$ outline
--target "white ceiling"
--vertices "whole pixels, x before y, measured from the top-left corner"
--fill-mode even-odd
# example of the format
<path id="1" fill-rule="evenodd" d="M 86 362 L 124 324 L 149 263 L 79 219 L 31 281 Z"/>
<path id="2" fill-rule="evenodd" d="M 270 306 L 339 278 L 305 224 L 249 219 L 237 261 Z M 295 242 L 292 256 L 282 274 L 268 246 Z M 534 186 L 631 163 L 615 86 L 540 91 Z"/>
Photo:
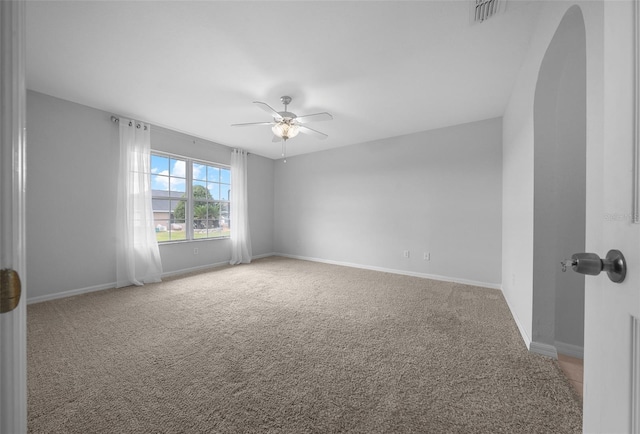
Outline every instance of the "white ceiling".
<path id="1" fill-rule="evenodd" d="M 135 118 L 271 158 L 280 158 L 280 145 L 272 142 L 269 126 L 234 128 L 233 123 L 271 121 L 269 115 L 251 103 L 258 99 L 281 111 L 280 97 L 288 94 L 294 99 L 288 110 L 300 115 L 329 111 L 335 120 L 308 125 L 329 135 L 325 141 L 301 134 L 287 143 L 287 155 L 295 155 L 494 117 L 502 115 L 537 19 L 539 6 L 536 2 L 510 0 L 503 13 L 480 24 L 470 24 L 468 1 L 337 1 L 257 2 L 123 1 L 27 2 L 27 86 L 31 89 L 116 114 Z"/>

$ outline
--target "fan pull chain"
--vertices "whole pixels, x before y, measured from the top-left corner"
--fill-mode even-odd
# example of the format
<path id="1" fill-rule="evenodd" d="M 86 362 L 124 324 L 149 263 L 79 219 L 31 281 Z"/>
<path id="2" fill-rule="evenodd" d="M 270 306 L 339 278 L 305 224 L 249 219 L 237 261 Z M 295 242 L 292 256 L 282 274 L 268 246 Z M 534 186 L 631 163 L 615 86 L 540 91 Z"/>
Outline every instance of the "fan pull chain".
<path id="1" fill-rule="evenodd" d="M 284 139 L 282 143 L 282 156 L 284 159 L 284 163 L 286 163 L 286 139 Z"/>

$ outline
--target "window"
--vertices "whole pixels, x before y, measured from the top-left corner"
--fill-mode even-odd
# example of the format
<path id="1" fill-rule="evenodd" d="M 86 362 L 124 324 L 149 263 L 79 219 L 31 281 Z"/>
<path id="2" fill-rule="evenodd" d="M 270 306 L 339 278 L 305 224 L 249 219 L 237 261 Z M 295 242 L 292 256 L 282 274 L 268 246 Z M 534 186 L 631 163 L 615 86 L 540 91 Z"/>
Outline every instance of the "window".
<path id="1" fill-rule="evenodd" d="M 230 183 L 230 170 L 200 162 L 192 162 L 193 179 L 192 186 L 192 207 L 194 238 L 229 237 L 229 205 Z"/>
<path id="2" fill-rule="evenodd" d="M 229 222 L 230 176 L 230 168 L 217 164 L 164 154 L 151 153 L 151 181 L 154 224 L 158 242 L 178 241 L 199 239 L 226 238 L 230 236 Z"/>

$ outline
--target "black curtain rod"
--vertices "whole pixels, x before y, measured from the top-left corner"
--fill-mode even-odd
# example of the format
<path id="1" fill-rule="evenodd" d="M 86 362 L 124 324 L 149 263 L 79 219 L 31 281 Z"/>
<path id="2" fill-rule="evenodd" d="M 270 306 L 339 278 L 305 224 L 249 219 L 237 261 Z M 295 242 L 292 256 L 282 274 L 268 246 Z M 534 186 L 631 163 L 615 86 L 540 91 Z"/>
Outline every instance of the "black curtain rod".
<path id="1" fill-rule="evenodd" d="M 120 121 L 120 119 L 119 118 L 115 116 L 111 116 L 111 121 L 115 123 L 119 123 Z M 185 133 L 179 133 L 168 130 L 175 134 L 179 134 L 182 135 Z M 129 123 L 129 126 L 133 126 L 133 124 L 131 120 Z M 140 129 L 140 125 L 139 123 L 136 125 L 138 129 L 139 127 Z M 247 151 L 247 155 L 251 155 L 251 153 Z M 145 131 L 147 129 L 146 125 L 145 127 Z M 239 149 L 237 148 L 231 148 L 234 149 Z M 194 141 L 195 144 L 195 138 L 193 141 Z"/>
<path id="2" fill-rule="evenodd" d="M 119 123 L 120 121 L 120 119 L 119 118 L 115 116 L 111 116 L 111 121 L 115 123 Z M 137 128 L 141 128 L 141 124 L 137 122 L 136 127 Z M 129 121 L 129 126 L 133 126 L 133 121 Z M 146 130 L 149 128 L 145 125 L 144 128 Z"/>

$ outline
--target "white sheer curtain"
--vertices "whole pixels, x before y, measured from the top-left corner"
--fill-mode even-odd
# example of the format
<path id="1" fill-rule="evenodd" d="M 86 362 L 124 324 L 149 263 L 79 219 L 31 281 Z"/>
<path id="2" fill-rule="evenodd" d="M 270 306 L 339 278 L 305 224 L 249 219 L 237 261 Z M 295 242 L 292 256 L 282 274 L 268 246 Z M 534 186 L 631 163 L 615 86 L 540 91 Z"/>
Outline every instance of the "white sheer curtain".
<path id="1" fill-rule="evenodd" d="M 247 152 L 242 150 L 234 149 L 231 156 L 231 217 L 231 257 L 230 264 L 251 263 L 252 254 L 248 214 L 247 183 Z"/>
<path id="2" fill-rule="evenodd" d="M 162 267 L 158 245 L 154 231 L 150 177 L 150 126 L 136 121 L 121 118 L 119 122 L 120 156 L 116 229 L 117 247 L 117 287 L 156 282 L 161 281 Z"/>

